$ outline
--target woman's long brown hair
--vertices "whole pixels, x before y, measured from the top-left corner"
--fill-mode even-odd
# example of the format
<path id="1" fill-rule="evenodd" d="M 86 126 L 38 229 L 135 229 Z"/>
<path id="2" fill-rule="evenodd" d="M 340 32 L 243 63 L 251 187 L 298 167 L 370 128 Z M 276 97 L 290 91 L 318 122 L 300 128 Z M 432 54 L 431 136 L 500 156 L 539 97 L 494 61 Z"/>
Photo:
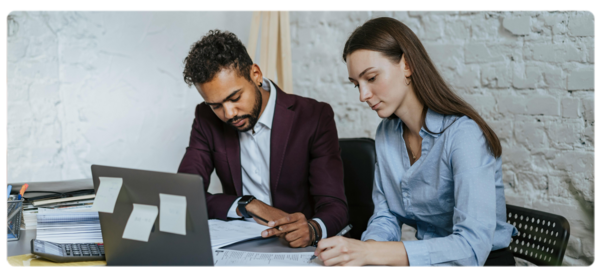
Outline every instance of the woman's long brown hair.
<path id="1" fill-rule="evenodd" d="M 345 62 L 347 56 L 357 50 L 365 49 L 379 52 L 396 63 L 400 62 L 403 54 L 405 54 L 405 60 L 412 72 L 411 78 L 414 91 L 419 101 L 424 105 L 423 120 L 424 128 L 431 133 L 443 133 L 447 127 L 439 132 L 431 132 L 424 121 L 425 113 L 428 108 L 438 113 L 446 115 L 467 116 L 477 123 L 485 136 L 489 147 L 495 157 L 501 157 L 502 148 L 498 137 L 476 111 L 466 102 L 452 91 L 436 69 L 422 44 L 416 35 L 406 25 L 395 19 L 387 17 L 382 17 L 369 20 L 353 32 L 348 39 L 344 47 L 343 58 Z M 393 118 L 398 117 L 393 114 Z"/>

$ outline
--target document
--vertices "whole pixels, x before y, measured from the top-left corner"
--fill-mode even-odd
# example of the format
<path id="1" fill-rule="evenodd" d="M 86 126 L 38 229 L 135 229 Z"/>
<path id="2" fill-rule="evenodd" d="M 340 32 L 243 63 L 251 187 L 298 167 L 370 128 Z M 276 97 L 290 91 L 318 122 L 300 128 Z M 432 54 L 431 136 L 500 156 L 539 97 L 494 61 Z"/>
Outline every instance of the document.
<path id="1" fill-rule="evenodd" d="M 122 237 L 125 239 L 130 239 L 139 241 L 148 242 L 149 236 L 155 221 L 158 214 L 158 207 L 153 205 L 135 204 L 134 202 L 133 206 L 133 210 L 129 218 L 125 227 L 124 232 Z"/>
<path id="2" fill-rule="evenodd" d="M 184 196 L 159 193 L 160 203 L 160 213 L 159 230 L 163 232 L 173 233 L 175 234 L 186 235 L 186 212 L 187 206 L 186 197 Z"/>
<path id="3" fill-rule="evenodd" d="M 225 221 L 213 219 L 209 221 L 209 226 L 212 248 L 218 248 L 242 241 L 257 238 L 261 238 L 261 232 L 269 228 L 269 227 L 258 224 L 254 222 L 234 220 L 235 221 Z"/>
<path id="4" fill-rule="evenodd" d="M 109 213 L 113 213 L 116 201 L 123 183 L 123 178 L 103 177 L 99 177 L 100 183 L 96 196 L 94 200 L 93 209 L 95 211 Z"/>
<path id="5" fill-rule="evenodd" d="M 310 259 L 313 253 L 309 252 L 289 253 L 264 253 L 219 249 L 213 249 L 213 258 L 215 266 L 323 266 L 322 262 L 318 258 L 312 261 Z"/>

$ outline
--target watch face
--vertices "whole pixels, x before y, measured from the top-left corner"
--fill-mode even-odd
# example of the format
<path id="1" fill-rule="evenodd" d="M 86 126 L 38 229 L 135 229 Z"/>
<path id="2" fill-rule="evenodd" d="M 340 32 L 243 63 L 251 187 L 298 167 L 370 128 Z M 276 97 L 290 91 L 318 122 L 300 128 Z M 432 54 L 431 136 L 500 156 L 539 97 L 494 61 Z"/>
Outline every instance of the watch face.
<path id="1" fill-rule="evenodd" d="M 253 199 L 254 199 L 254 196 L 248 195 L 247 196 L 243 196 L 240 200 L 239 203 L 247 204 L 248 203 Z"/>

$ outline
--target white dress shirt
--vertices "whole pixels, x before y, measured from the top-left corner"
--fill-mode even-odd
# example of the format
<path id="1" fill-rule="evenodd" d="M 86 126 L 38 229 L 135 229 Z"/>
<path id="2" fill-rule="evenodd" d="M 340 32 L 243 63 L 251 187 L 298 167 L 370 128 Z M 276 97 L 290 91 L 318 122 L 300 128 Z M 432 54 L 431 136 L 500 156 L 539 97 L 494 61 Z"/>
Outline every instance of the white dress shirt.
<path id="1" fill-rule="evenodd" d="M 268 205 L 272 205 L 270 186 L 270 154 L 271 132 L 277 95 L 277 91 L 269 79 L 263 79 L 262 88 L 270 93 L 269 99 L 263 112 L 253 129 L 245 132 L 239 132 L 240 150 L 242 173 L 242 187 L 243 195 L 252 195 L 261 201 Z M 229 210 L 227 216 L 231 218 L 242 218 L 236 214 L 236 210 L 240 197 L 234 201 Z M 327 232 L 324 224 L 319 218 L 313 219 L 319 224 L 322 230 L 323 239 L 327 237 Z M 247 219 L 253 221 L 255 219 Z"/>

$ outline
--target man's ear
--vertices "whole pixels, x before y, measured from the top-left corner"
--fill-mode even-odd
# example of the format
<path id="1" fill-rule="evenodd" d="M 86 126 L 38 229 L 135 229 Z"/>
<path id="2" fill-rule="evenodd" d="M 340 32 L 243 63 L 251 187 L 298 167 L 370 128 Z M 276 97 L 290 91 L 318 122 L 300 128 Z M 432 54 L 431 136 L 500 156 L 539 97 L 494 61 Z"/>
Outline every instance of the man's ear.
<path id="1" fill-rule="evenodd" d="M 262 72 L 260 68 L 257 64 L 253 64 L 251 67 L 250 72 L 250 77 L 253 82 L 257 85 L 261 83 L 262 83 L 263 77 L 263 76 Z"/>

